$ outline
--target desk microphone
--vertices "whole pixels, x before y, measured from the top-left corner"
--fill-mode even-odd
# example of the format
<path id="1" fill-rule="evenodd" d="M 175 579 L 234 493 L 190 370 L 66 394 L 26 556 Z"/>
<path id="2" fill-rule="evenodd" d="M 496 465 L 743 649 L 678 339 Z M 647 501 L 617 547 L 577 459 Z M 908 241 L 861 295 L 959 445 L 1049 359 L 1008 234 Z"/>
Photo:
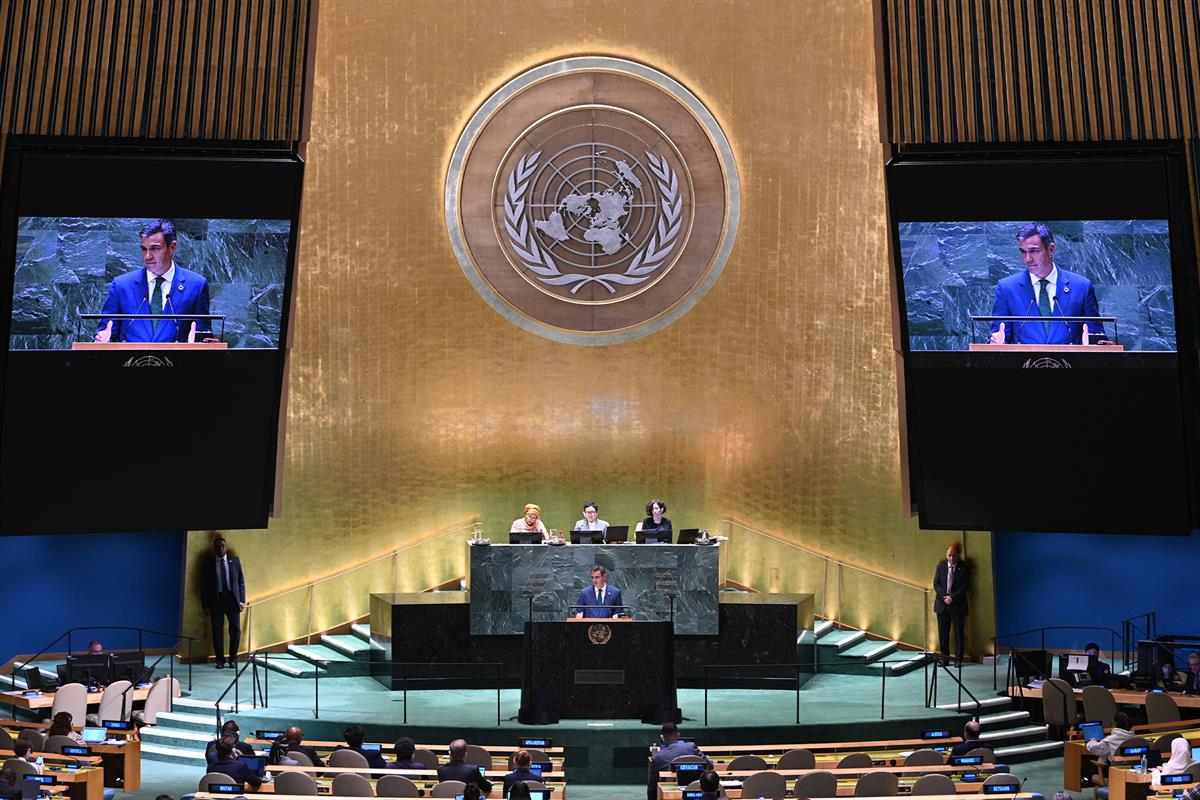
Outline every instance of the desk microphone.
<path id="1" fill-rule="evenodd" d="M 128 342 L 129 327 L 138 320 L 122 320 L 119 324 L 121 325 L 122 337 L 120 341 Z M 148 300 L 148 288 L 144 293 L 143 299 L 133 314 L 135 315 L 139 314 L 142 307 Z"/>
<path id="2" fill-rule="evenodd" d="M 1036 302 L 1036 298 L 1030 300 L 1030 302 L 1025 312 L 1022 316 L 1029 317 L 1027 316 L 1032 316 L 1030 312 L 1033 310 L 1034 305 Z M 1016 326 L 1014 326 L 1014 337 L 1015 343 L 1021 343 L 1021 337 L 1016 334 Z M 1023 320 L 1019 323 L 1021 331 L 1027 322 Z"/>

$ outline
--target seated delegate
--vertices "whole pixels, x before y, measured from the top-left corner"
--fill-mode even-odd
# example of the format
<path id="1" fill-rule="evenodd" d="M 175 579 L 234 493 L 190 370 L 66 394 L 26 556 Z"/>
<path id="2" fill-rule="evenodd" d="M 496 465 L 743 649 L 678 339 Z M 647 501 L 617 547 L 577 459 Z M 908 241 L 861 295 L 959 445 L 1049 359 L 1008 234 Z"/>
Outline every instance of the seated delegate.
<path id="1" fill-rule="evenodd" d="M 609 524 L 607 521 L 598 518 L 598 504 L 594 501 L 589 501 L 583 505 L 582 510 L 584 517 L 576 522 L 574 526 L 574 530 L 579 531 L 595 531 L 606 532 Z"/>
<path id="2" fill-rule="evenodd" d="M 386 769 L 388 765 L 379 750 L 368 750 L 363 747 L 365 736 L 364 729 L 358 725 L 351 725 L 346 728 L 343 733 L 346 744 L 337 746 L 334 750 L 350 750 L 363 756 L 367 762 L 368 767 L 375 769 Z"/>
<path id="3" fill-rule="evenodd" d="M 672 521 L 664 516 L 667 509 L 665 502 L 660 499 L 653 499 L 646 504 L 645 509 L 647 516 L 641 523 L 641 530 L 645 532 L 672 533 Z"/>
<path id="4" fill-rule="evenodd" d="M 539 533 L 543 542 L 549 541 L 549 534 L 541 518 L 541 508 L 536 504 L 530 503 L 525 505 L 522 517 L 514 521 L 510 529 L 510 533 Z"/>

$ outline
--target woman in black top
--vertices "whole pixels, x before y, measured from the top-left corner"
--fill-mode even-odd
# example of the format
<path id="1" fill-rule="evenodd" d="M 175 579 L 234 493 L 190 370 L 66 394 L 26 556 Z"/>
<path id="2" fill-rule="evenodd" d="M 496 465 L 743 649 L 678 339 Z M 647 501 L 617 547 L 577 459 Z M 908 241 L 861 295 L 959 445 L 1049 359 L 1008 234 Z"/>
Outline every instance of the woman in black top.
<path id="1" fill-rule="evenodd" d="M 646 504 L 645 509 L 647 516 L 642 523 L 642 532 L 672 532 L 672 522 L 664 516 L 667 509 L 665 502 L 660 499 L 653 499 Z"/>

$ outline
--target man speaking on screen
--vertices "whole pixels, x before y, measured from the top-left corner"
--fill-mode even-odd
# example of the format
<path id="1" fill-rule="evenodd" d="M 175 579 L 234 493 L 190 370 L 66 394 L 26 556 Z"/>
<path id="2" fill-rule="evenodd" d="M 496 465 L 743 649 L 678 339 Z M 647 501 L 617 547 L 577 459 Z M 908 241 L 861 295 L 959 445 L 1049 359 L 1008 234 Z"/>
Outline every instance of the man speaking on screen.
<path id="1" fill-rule="evenodd" d="M 1026 270 L 1003 278 L 997 285 L 992 316 L 1044 317 L 1046 321 L 1024 321 L 992 322 L 991 344 L 1015 343 L 1030 344 L 1083 344 L 1085 332 L 1091 342 L 1105 338 L 1104 326 L 1098 322 L 1069 322 L 1054 319 L 1062 317 L 1099 316 L 1099 309 L 1092 282 L 1082 275 L 1057 267 L 1054 262 L 1055 245 L 1053 234 L 1044 223 L 1028 223 L 1017 234 L 1018 245 Z"/>
<path id="2" fill-rule="evenodd" d="M 199 274 L 173 263 L 177 243 L 175 225 L 169 220 L 157 220 L 144 226 L 139 232 L 144 268 L 125 273 L 112 281 L 101 314 L 166 315 L 209 314 L 209 292 L 207 280 Z M 102 342 L 188 342 L 211 330 L 208 320 L 145 319 L 127 320 L 103 319 L 94 341 Z"/>

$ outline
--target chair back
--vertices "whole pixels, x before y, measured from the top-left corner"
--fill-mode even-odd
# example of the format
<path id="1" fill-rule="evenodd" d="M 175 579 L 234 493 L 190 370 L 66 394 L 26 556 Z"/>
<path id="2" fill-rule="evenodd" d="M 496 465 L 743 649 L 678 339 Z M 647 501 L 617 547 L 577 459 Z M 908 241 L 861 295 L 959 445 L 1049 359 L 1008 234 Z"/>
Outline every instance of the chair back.
<path id="1" fill-rule="evenodd" d="M 547 791 L 547 786 L 538 780 L 530 780 L 521 781 L 531 790 Z"/>
<path id="2" fill-rule="evenodd" d="M 1074 719 L 1076 704 L 1073 688 L 1064 680 L 1057 678 L 1050 678 L 1045 681 L 1042 688 L 1043 714 L 1046 722 L 1057 727 L 1066 727 L 1074 724 Z"/>
<path id="3" fill-rule="evenodd" d="M 172 703 L 172 698 L 179 695 L 179 683 L 177 679 L 167 676 L 155 681 L 148 694 L 141 717 L 144 724 L 153 725 L 157 723 L 157 714 L 170 710 Z"/>
<path id="4" fill-rule="evenodd" d="M 6 729 L 0 728 L 0 749 L 9 750 L 13 750 L 14 748 L 15 741 Z"/>
<path id="5" fill-rule="evenodd" d="M 911 790 L 911 795 L 932 795 L 953 796 L 956 792 L 955 783 L 945 774 L 930 774 L 921 777 L 916 781 Z"/>
<path id="6" fill-rule="evenodd" d="M 476 745 L 467 744 L 464 762 L 476 766 L 481 766 L 490 769 L 492 765 L 492 757 L 490 753 L 486 748 Z"/>
<path id="7" fill-rule="evenodd" d="M 420 791 L 414 782 L 404 775 L 385 775 L 378 780 L 376 786 L 376 795 L 380 797 L 397 797 L 414 798 L 420 796 Z"/>
<path id="8" fill-rule="evenodd" d="M 1131 737 L 1119 743 L 1116 747 L 1114 755 L 1120 757 L 1123 749 L 1129 747 L 1151 747 L 1150 743 L 1145 737 L 1139 736 L 1131 736 Z"/>
<path id="9" fill-rule="evenodd" d="M 366 758 L 362 754 L 350 749 L 339 749 L 332 752 L 327 761 L 328 766 L 335 767 L 358 768 L 370 768 Z"/>
<path id="10" fill-rule="evenodd" d="M 1107 688 L 1097 685 L 1088 685 L 1082 689 L 1082 699 L 1085 719 L 1101 721 L 1105 728 L 1112 728 L 1117 709 L 1117 705 L 1112 694 Z"/>
<path id="11" fill-rule="evenodd" d="M 1171 753 L 1171 744 L 1174 739 L 1181 738 L 1182 735 L 1178 732 L 1171 732 L 1158 737 L 1151 745 L 1153 749 L 1165 755 Z"/>
<path id="12" fill-rule="evenodd" d="M 18 734 L 17 740 L 23 740 L 28 742 L 32 751 L 37 752 L 45 752 L 46 739 L 46 735 L 40 731 L 33 729 L 27 728 L 21 730 Z"/>
<path id="13" fill-rule="evenodd" d="M 733 759 L 727 766 L 727 770 L 732 771 L 766 770 L 768 767 L 765 759 L 761 756 L 749 754 L 744 754 Z"/>
<path id="14" fill-rule="evenodd" d="M 314 796 L 318 795 L 318 787 L 313 777 L 304 772 L 296 771 L 286 771 L 277 773 L 274 782 L 275 792 L 280 794 Z"/>
<path id="15" fill-rule="evenodd" d="M 37 774 L 37 766 L 20 758 L 12 758 L 5 761 L 0 769 L 7 768 L 11 768 L 20 780 L 23 775 Z"/>
<path id="16" fill-rule="evenodd" d="M 743 779 L 742 796 L 748 798 L 757 797 L 772 800 L 782 800 L 786 795 L 786 778 L 775 771 L 763 771 L 755 773 Z"/>
<path id="17" fill-rule="evenodd" d="M 209 772 L 202 777 L 199 782 L 197 791 L 202 792 L 209 792 L 209 783 L 222 784 L 234 784 L 241 783 L 225 773 L 215 772 Z"/>
<path id="18" fill-rule="evenodd" d="M 465 787 L 465 782 L 457 780 L 449 780 L 439 782 L 433 786 L 429 796 L 432 798 L 452 798 L 459 794 L 463 794 Z"/>
<path id="19" fill-rule="evenodd" d="M 1184 771 L 1191 775 L 1193 782 L 1200 782 L 1200 763 L 1194 762 L 1186 767 Z"/>
<path id="20" fill-rule="evenodd" d="M 98 723 L 104 720 L 128 720 L 132 708 L 132 692 L 125 693 L 132 685 L 131 681 L 125 680 L 118 680 L 108 685 L 103 691 L 95 718 Z"/>
<path id="21" fill-rule="evenodd" d="M 987 778 L 984 782 L 983 786 L 990 786 L 1000 784 L 1016 784 L 1019 788 L 1022 782 L 1016 775 L 1009 773 L 995 773 Z"/>
<path id="22" fill-rule="evenodd" d="M 425 769 L 432 770 L 436 770 L 439 765 L 438 757 L 430 750 L 423 748 L 416 748 L 413 753 L 412 760 L 422 763 Z"/>
<path id="23" fill-rule="evenodd" d="M 777 766 L 778 769 L 815 769 L 816 765 L 815 755 L 811 751 L 801 748 L 786 751 L 779 760 Z"/>
<path id="24" fill-rule="evenodd" d="M 299 751 L 288 751 L 285 757 L 294 761 L 295 761 L 297 766 L 311 767 L 315 766 L 309 756 L 303 752 Z"/>
<path id="25" fill-rule="evenodd" d="M 695 755 L 683 755 L 672 759 L 671 764 L 694 763 L 705 763 L 706 759 L 704 757 Z"/>
<path id="26" fill-rule="evenodd" d="M 374 797 L 375 793 L 370 781 L 363 776 L 356 773 L 342 773 L 335 776 L 332 782 L 332 794 L 336 796 L 365 797 Z"/>
<path id="27" fill-rule="evenodd" d="M 966 755 L 970 757 L 982 757 L 984 764 L 995 764 L 995 756 L 993 750 L 990 748 L 981 746 L 971 749 Z"/>
<path id="28" fill-rule="evenodd" d="M 797 797 L 818 798 L 837 798 L 837 779 L 832 773 L 822 770 L 817 770 L 799 776 L 794 785 L 793 795 Z"/>
<path id="29" fill-rule="evenodd" d="M 61 754 L 64 746 L 70 747 L 77 746 L 78 743 L 70 737 L 65 735 L 55 735 L 47 738 L 44 744 L 43 752 Z"/>
<path id="30" fill-rule="evenodd" d="M 1167 693 L 1147 692 L 1145 703 L 1148 722 L 1151 724 L 1167 722 L 1177 722 L 1181 719 L 1179 709 L 1174 699 Z"/>
<path id="31" fill-rule="evenodd" d="M 854 797 L 889 797 L 898 795 L 898 778 L 895 773 L 880 771 L 865 773 L 855 784 Z"/>
<path id="32" fill-rule="evenodd" d="M 945 763 L 942 753 L 932 749 L 926 748 L 914 751 L 904 760 L 904 766 L 937 766 Z"/>
<path id="33" fill-rule="evenodd" d="M 861 752 L 848 754 L 839 761 L 837 768 L 841 769 L 858 768 L 868 768 L 873 766 L 873 761 L 870 755 L 866 753 Z"/>
<path id="34" fill-rule="evenodd" d="M 58 688 L 55 694 L 50 716 L 52 718 L 63 710 L 72 714 L 72 723 L 76 725 L 83 725 L 86 719 L 87 697 L 87 691 L 83 684 L 77 683 L 69 683 Z"/>

